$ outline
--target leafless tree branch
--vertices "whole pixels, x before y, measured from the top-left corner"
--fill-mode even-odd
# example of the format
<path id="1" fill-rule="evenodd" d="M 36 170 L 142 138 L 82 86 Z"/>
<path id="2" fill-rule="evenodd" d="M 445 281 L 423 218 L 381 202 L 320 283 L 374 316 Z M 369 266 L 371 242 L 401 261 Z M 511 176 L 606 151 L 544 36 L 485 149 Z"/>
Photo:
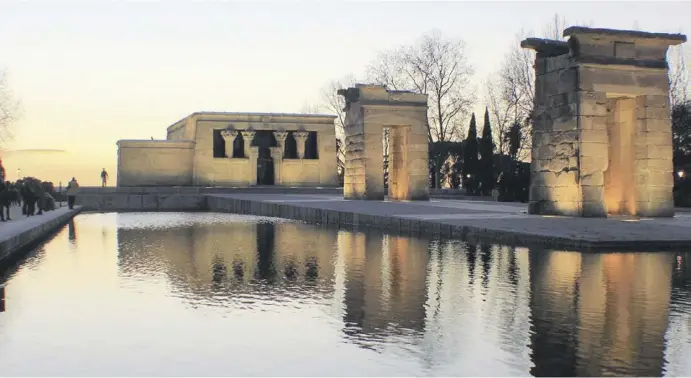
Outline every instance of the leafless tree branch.
<path id="1" fill-rule="evenodd" d="M 466 57 L 465 46 L 463 40 L 444 37 L 437 29 L 424 35 L 413 44 L 382 52 L 377 57 L 367 68 L 367 76 L 370 81 L 394 90 L 407 90 L 428 95 L 428 138 L 430 142 L 458 140 L 463 137 L 463 125 L 475 100 L 470 81 L 474 72 Z"/>
<path id="2" fill-rule="evenodd" d="M 517 35 L 499 70 L 489 82 L 492 88 L 487 90 L 487 101 L 494 123 L 505 129 L 497 130 L 499 135 L 507 132 L 511 125 L 516 122 L 522 125 L 522 141 L 518 156 L 520 160 L 527 160 L 530 155 L 532 132 L 532 123 L 525 120 L 529 120 L 535 104 L 535 76 L 534 67 L 535 54 L 532 50 L 520 48 L 520 41 L 528 37 L 536 36 L 532 31 L 521 31 Z M 565 18 L 555 14 L 552 20 L 544 26 L 539 37 L 560 40 L 564 39 L 562 35 L 563 31 L 568 25 Z M 508 148 L 501 136 L 498 145 L 503 154 Z M 580 23 L 585 26 L 591 23 Z"/>
<path id="3" fill-rule="evenodd" d="M 6 71 L 0 71 L 0 147 L 4 147 L 13 139 L 14 135 L 12 126 L 19 116 L 19 102 L 14 97 L 9 87 Z"/>
<path id="4" fill-rule="evenodd" d="M 687 57 L 685 55 L 685 51 L 682 45 L 670 47 L 668 54 L 669 70 L 670 104 L 672 108 L 676 105 L 683 104 L 691 101 L 690 93 L 691 91 L 691 79 L 686 64 Z"/>

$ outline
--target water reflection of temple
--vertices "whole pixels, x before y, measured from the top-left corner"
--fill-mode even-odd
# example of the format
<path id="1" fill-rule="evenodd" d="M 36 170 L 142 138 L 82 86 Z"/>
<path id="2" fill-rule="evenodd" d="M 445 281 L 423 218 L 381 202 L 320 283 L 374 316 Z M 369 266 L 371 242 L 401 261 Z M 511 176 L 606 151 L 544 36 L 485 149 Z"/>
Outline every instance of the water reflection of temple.
<path id="1" fill-rule="evenodd" d="M 415 238 L 391 236 L 387 236 L 374 232 L 343 232 L 339 234 L 338 244 L 339 254 L 345 268 L 344 297 L 344 313 L 345 333 L 357 339 L 359 335 L 366 339 L 396 333 L 423 332 L 425 324 L 427 287 L 427 272 L 429 241 Z"/>
<path id="2" fill-rule="evenodd" d="M 196 300 L 195 296 L 207 299 L 218 292 L 235 293 L 250 292 L 257 289 L 253 285 L 262 284 L 275 286 L 290 285 L 307 285 L 318 293 L 326 294 L 333 291 L 333 246 L 336 242 L 336 232 L 327 232 L 297 223 L 281 223 L 229 222 L 170 228 L 120 229 L 118 233 L 119 259 L 121 274 L 127 275 L 164 273 L 167 279 L 179 290 L 195 295 L 187 297 L 191 300 Z M 293 287 L 293 294 L 300 294 L 302 290 Z M 273 292 L 269 291 L 263 294 L 271 296 Z M 291 295 L 289 291 L 280 295 Z"/>
<path id="3" fill-rule="evenodd" d="M 431 241 L 417 238 L 383 235 L 374 231 L 361 232 L 339 231 L 290 222 L 262 223 L 237 221 L 168 228 L 122 228 L 118 230 L 119 266 L 121 276 L 160 275 L 187 301 L 231 301 L 242 296 L 274 301 L 293 300 L 319 304 L 321 310 L 343 323 L 336 326 L 347 341 L 367 349 L 377 349 L 385 343 L 415 345 L 415 360 L 435 375 L 453 375 L 460 368 L 469 375 L 484 373 L 489 365 L 497 375 L 660 375 L 663 371 L 684 372 L 684 353 L 691 348 L 685 335 L 691 328 L 691 318 L 673 314 L 691 312 L 691 308 L 670 311 L 670 305 L 691 307 L 691 256 L 685 254 L 678 262 L 674 254 L 594 254 L 469 244 L 458 241 Z"/>
<path id="4" fill-rule="evenodd" d="M 668 321 L 673 256 L 669 254 L 640 254 L 636 253 L 586 254 L 566 252 L 551 252 L 535 250 L 530 254 L 531 280 L 531 309 L 533 328 L 532 346 L 534 366 L 532 373 L 538 376 L 596 376 L 617 374 L 622 375 L 660 375 L 662 371 L 665 337 Z"/>

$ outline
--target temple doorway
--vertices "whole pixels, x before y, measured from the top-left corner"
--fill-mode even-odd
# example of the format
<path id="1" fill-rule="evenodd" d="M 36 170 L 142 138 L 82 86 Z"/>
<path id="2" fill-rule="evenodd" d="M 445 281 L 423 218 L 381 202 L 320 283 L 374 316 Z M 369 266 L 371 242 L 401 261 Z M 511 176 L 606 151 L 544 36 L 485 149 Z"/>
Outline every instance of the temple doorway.
<path id="1" fill-rule="evenodd" d="M 275 185 L 274 162 L 271 153 L 271 147 L 278 145 L 271 131 L 257 131 L 255 138 L 255 143 L 258 148 L 257 167 L 257 185 Z"/>

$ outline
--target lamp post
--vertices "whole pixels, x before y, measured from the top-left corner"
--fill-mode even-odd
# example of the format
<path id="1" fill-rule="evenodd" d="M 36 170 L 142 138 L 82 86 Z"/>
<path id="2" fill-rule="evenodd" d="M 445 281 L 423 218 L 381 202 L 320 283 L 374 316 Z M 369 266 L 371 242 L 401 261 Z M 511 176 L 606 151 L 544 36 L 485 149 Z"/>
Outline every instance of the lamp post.
<path id="1" fill-rule="evenodd" d="M 20 178 L 20 172 L 21 172 L 20 168 L 17 168 L 17 180 L 21 179 Z"/>

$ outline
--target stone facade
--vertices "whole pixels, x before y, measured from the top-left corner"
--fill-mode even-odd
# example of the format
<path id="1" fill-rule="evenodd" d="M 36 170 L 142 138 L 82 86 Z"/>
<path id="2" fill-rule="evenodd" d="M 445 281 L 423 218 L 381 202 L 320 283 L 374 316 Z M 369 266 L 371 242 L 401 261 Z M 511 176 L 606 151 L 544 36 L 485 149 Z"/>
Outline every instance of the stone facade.
<path id="1" fill-rule="evenodd" d="M 388 198 L 392 200 L 429 200 L 428 164 L 427 95 L 398 91 L 387 91 L 383 86 L 359 85 L 338 92 L 346 98 L 345 135 L 346 139 L 344 185 L 344 198 L 351 199 L 384 200 L 386 193 L 384 184 L 383 151 L 382 137 L 384 129 L 389 128 L 389 177 Z"/>
<path id="2" fill-rule="evenodd" d="M 684 43 L 686 36 L 632 31 L 572 27 L 563 31 L 569 42 L 530 38 L 522 42 L 522 47 L 536 50 L 535 73 L 535 106 L 532 117 L 533 131 L 530 199 L 529 212 L 533 214 L 603 217 L 610 215 L 655 216 L 666 217 L 674 215 L 673 196 L 672 136 L 669 103 L 669 89 L 666 53 L 669 46 Z"/>
<path id="3" fill-rule="evenodd" d="M 118 142 L 118 186 L 238 186 L 242 187 L 260 185 L 299 186 L 338 186 L 334 116 L 317 115 L 256 113 L 206 113 L 195 113 L 168 127 L 166 140 L 137 141 L 133 140 L 122 140 Z"/>

